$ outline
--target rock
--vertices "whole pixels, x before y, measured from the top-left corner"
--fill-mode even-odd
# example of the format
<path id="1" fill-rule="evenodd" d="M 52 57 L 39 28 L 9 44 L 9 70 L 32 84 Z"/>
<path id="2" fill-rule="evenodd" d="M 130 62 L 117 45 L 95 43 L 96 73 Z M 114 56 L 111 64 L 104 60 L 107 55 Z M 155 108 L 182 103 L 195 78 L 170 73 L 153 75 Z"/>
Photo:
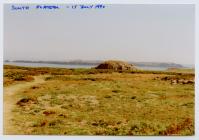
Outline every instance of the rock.
<path id="1" fill-rule="evenodd" d="M 185 80 L 181 83 L 184 84 L 194 84 L 194 80 Z"/>
<path id="2" fill-rule="evenodd" d="M 38 102 L 36 98 L 23 98 L 16 103 L 16 104 L 20 106 L 23 106 L 31 104 L 36 104 Z"/>
<path id="3" fill-rule="evenodd" d="M 188 82 L 188 80 L 184 80 L 182 83 L 183 84 L 187 84 Z"/>
<path id="4" fill-rule="evenodd" d="M 47 116 L 52 115 L 50 114 L 55 114 L 55 111 L 54 111 L 47 110 L 42 113 L 45 114 Z"/>
<path id="5" fill-rule="evenodd" d="M 194 84 L 195 83 L 194 80 L 188 80 L 187 84 Z"/>
<path id="6" fill-rule="evenodd" d="M 183 83 L 184 81 L 184 79 L 180 79 L 179 78 L 178 83 Z"/>
<path id="7" fill-rule="evenodd" d="M 173 84 L 193 84 L 196 82 L 194 80 L 181 78 L 177 77 L 178 78 L 174 77 L 164 77 L 160 80 L 166 80 L 164 81 L 170 80 L 170 83 Z"/>
<path id="8" fill-rule="evenodd" d="M 164 76 L 166 77 L 161 78 L 161 80 L 166 81 L 171 79 L 172 78 L 168 76 Z"/>
<path id="9" fill-rule="evenodd" d="M 104 98 L 111 98 L 111 96 L 109 95 L 105 95 Z"/>
<path id="10" fill-rule="evenodd" d="M 178 83 L 183 84 L 194 84 L 194 80 L 190 80 L 180 79 L 179 78 Z"/>
<path id="11" fill-rule="evenodd" d="M 136 99 L 136 96 L 132 96 L 131 99 Z"/>
<path id="12" fill-rule="evenodd" d="M 171 84 L 177 84 L 178 83 L 177 80 L 171 80 Z"/>
<path id="13" fill-rule="evenodd" d="M 106 61 L 100 64 L 95 68 L 98 69 L 111 69 L 117 71 L 132 70 L 137 69 L 131 64 L 129 64 L 125 62 L 121 61 L 120 61 L 108 60 L 110 61 Z"/>

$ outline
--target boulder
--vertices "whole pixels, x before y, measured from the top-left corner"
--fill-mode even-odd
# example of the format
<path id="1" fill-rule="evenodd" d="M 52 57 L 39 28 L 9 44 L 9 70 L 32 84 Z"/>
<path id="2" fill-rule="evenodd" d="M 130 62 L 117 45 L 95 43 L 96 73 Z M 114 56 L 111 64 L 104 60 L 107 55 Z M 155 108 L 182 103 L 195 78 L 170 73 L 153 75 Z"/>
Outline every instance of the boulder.
<path id="1" fill-rule="evenodd" d="M 117 71 L 119 71 L 132 70 L 136 69 L 134 66 L 134 65 L 126 63 L 126 62 L 121 61 L 109 60 L 110 61 L 106 61 L 100 64 L 95 68 L 98 69 L 109 69 Z"/>

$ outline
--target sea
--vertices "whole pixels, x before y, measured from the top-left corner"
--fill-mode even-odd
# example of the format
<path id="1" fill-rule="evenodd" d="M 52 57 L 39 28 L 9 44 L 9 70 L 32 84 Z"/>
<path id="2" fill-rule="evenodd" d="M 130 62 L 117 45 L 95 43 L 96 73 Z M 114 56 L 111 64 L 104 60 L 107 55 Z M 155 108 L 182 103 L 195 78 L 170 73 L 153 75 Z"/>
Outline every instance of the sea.
<path id="1" fill-rule="evenodd" d="M 25 62 L 4 62 L 5 65 L 13 65 L 18 66 L 33 67 L 46 67 L 61 68 L 93 68 L 97 66 L 98 65 L 84 64 L 57 64 L 41 63 L 35 63 L 27 62 L 29 63 Z M 152 66 L 135 66 L 139 69 L 144 70 L 155 70 L 159 71 L 166 70 L 170 67 L 166 67 Z M 193 66 L 189 65 L 184 66 L 187 68 L 193 68 Z"/>

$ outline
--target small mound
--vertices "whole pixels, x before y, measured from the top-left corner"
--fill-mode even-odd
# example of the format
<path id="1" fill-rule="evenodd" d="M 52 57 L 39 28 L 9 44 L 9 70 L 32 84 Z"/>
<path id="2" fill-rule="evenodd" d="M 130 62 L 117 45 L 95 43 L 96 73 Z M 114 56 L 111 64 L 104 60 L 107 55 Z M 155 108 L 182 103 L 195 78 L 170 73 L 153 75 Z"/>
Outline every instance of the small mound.
<path id="1" fill-rule="evenodd" d="M 25 106 L 31 104 L 36 104 L 38 102 L 36 98 L 21 98 L 23 99 L 19 100 L 16 104 L 20 106 Z"/>
<path id="2" fill-rule="evenodd" d="M 125 62 L 121 61 L 120 61 L 108 60 L 110 61 L 106 61 L 100 64 L 95 68 L 98 69 L 111 69 L 116 71 L 119 70 L 123 70 L 121 71 L 128 70 L 132 70 L 137 69 L 131 64 L 129 64 Z"/>

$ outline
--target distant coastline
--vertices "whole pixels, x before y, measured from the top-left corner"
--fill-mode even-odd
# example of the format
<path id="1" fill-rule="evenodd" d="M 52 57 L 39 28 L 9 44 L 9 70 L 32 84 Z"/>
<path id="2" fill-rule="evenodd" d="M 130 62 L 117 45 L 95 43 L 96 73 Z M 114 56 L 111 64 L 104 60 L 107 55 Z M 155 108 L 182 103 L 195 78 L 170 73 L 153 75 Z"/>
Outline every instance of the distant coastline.
<path id="1" fill-rule="evenodd" d="M 63 61 L 38 61 L 22 60 L 5 60 L 4 63 L 30 63 L 35 64 L 33 63 L 44 64 L 48 64 L 65 65 L 87 65 L 88 67 L 90 66 L 94 66 L 98 65 L 104 61 L 98 60 L 89 61 L 79 60 Z M 171 68 L 186 68 L 186 66 L 179 64 L 174 63 L 170 63 L 160 62 L 162 63 L 156 62 L 129 62 L 127 63 L 132 64 L 136 66 L 137 67 L 154 67 Z M 189 66 L 190 69 L 191 66 Z M 194 66 L 192 67 L 193 69 L 194 67 Z"/>

